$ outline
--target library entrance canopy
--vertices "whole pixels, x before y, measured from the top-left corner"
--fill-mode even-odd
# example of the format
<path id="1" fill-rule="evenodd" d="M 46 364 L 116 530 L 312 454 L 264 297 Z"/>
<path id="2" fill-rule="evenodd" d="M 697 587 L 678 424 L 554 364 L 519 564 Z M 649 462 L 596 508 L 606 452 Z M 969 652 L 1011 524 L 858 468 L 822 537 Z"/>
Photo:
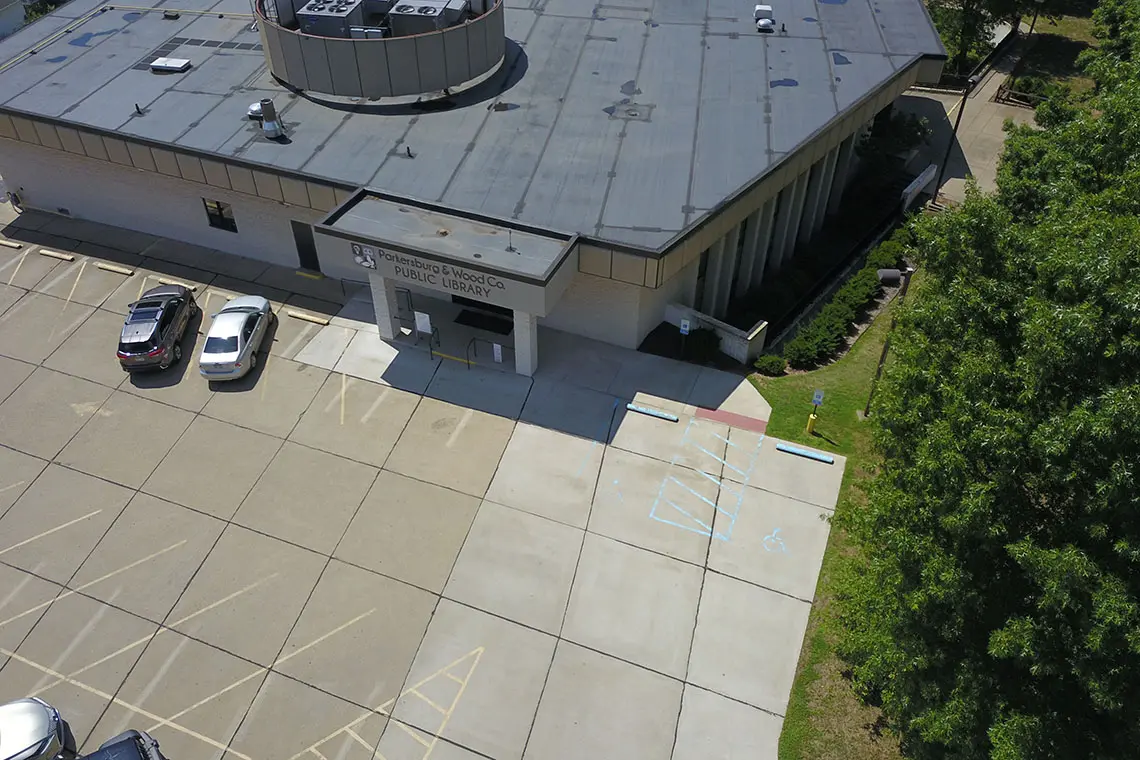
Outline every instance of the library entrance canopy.
<path id="1" fill-rule="evenodd" d="M 555 233 L 511 221 L 457 212 L 451 209 L 361 189 L 314 228 L 314 238 L 323 271 L 340 273 L 345 279 L 368 279 L 360 275 L 372 274 L 404 284 L 539 316 L 548 316 L 577 270 L 577 236 Z"/>

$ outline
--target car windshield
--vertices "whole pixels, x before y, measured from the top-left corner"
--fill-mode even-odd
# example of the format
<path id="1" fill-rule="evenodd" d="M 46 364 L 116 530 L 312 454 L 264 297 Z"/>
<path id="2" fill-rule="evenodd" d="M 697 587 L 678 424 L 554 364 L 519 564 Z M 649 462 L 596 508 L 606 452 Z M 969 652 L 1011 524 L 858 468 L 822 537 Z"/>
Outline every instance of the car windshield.
<path id="1" fill-rule="evenodd" d="M 128 323 L 136 323 L 149 321 L 153 321 L 158 318 L 159 314 L 161 313 L 161 309 L 155 308 L 142 308 L 136 307 L 129 316 Z"/>
<path id="2" fill-rule="evenodd" d="M 238 306 L 230 307 L 228 306 L 223 308 L 221 313 L 253 313 L 259 311 L 258 307 L 250 306 Z"/>
<path id="3" fill-rule="evenodd" d="M 208 337 L 205 344 L 204 352 L 208 354 L 215 354 L 236 353 L 238 350 L 238 339 L 235 335 L 231 337 Z"/>

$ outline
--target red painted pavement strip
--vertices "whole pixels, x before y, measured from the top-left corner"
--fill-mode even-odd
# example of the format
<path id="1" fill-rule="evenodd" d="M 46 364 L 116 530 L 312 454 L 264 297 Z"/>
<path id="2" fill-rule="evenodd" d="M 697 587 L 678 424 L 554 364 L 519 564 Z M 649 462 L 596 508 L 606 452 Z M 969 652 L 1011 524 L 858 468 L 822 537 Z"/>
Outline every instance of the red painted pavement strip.
<path id="1" fill-rule="evenodd" d="M 767 421 L 730 412 L 702 408 L 698 407 L 696 411 L 696 417 L 721 422 L 736 428 L 748 430 L 765 434 Z"/>

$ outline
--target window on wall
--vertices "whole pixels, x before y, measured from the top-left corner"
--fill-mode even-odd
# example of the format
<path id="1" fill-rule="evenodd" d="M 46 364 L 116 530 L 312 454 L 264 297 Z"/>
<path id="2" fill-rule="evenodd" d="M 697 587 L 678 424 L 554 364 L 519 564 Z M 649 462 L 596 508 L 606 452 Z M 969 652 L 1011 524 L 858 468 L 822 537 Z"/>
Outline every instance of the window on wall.
<path id="1" fill-rule="evenodd" d="M 211 227 L 226 230 L 232 232 L 237 232 L 237 227 L 231 205 L 223 202 L 203 198 L 203 202 L 206 210 L 208 222 Z"/>

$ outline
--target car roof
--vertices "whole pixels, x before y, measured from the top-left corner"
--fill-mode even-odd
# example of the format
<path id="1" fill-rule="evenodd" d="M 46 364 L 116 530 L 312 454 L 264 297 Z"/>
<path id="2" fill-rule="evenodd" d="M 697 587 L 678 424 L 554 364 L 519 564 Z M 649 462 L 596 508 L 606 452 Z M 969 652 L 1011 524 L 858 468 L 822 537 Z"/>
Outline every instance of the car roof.
<path id="1" fill-rule="evenodd" d="M 207 337 L 231 337 L 239 335 L 245 321 L 247 314 L 243 312 L 227 312 L 223 311 L 215 317 L 208 331 Z"/>
<path id="2" fill-rule="evenodd" d="M 188 289 L 180 285 L 163 285 L 149 289 L 138 298 L 136 303 L 146 300 L 160 300 L 164 302 L 173 298 L 180 297 L 189 292 Z"/>
<path id="3" fill-rule="evenodd" d="M 268 300 L 261 296 L 251 295 L 234 297 L 222 308 L 221 313 L 233 310 L 254 308 L 261 309 L 268 307 Z"/>

